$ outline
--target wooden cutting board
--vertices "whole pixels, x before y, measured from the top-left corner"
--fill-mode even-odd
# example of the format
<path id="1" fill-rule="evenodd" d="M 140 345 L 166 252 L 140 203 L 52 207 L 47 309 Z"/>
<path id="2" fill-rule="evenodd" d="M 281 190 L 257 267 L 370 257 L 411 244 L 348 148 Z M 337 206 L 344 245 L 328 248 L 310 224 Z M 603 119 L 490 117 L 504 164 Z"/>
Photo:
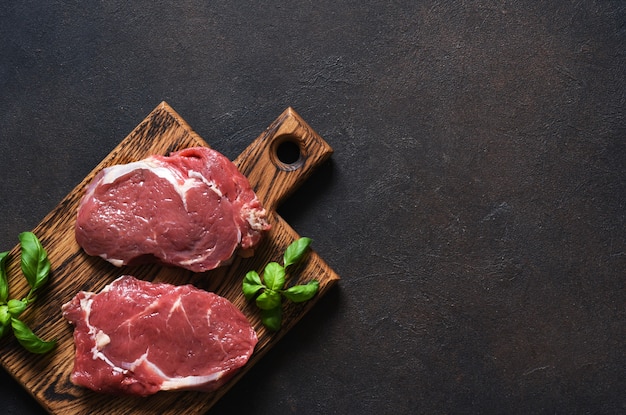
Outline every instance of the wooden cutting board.
<path id="1" fill-rule="evenodd" d="M 277 332 L 269 332 L 261 324 L 258 309 L 246 300 L 241 291 L 241 283 L 246 272 L 252 269 L 260 271 L 268 261 L 281 261 L 285 247 L 300 236 L 276 213 L 277 206 L 332 154 L 332 148 L 309 127 L 293 109 L 288 108 L 234 161 L 242 173 L 248 177 L 254 190 L 268 211 L 272 229 L 251 258 L 238 258 L 229 266 L 201 274 L 179 269 L 151 265 L 117 268 L 97 257 L 88 257 L 76 243 L 73 231 L 76 210 L 85 188 L 99 170 L 107 166 L 139 160 L 151 154 L 163 154 L 193 146 L 208 146 L 168 104 L 163 102 L 155 109 L 33 230 L 47 250 L 52 267 L 49 283 L 22 318 L 43 339 L 56 339 L 59 345 L 46 355 L 34 355 L 24 351 L 10 334 L 0 341 L 0 364 L 49 412 L 53 414 L 197 414 L 204 413 L 253 366 L 339 279 L 338 275 L 312 250 L 290 283 L 305 283 L 312 279 L 320 280 L 320 292 L 311 301 L 301 304 L 285 303 L 282 329 Z M 98 291 L 124 273 L 144 279 L 178 284 L 190 283 L 228 298 L 244 312 L 257 331 L 259 342 L 248 364 L 225 386 L 213 393 L 186 392 L 161 392 L 148 398 L 107 396 L 74 386 L 69 380 L 74 358 L 73 329 L 61 316 L 61 306 L 81 290 Z M 19 246 L 12 250 L 7 270 L 12 297 L 23 297 L 28 289 L 19 267 Z M 278 157 L 285 142 L 299 149 L 299 158 L 284 163 L 284 157 Z"/>

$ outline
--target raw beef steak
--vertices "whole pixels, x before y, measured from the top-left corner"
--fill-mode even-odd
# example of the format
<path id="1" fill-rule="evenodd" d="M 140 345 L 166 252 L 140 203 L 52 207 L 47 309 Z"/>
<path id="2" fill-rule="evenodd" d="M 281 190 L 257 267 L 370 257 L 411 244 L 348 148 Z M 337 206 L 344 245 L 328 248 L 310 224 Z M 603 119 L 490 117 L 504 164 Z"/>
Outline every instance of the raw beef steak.
<path id="1" fill-rule="evenodd" d="M 189 285 L 179 286 L 141 281 L 131 276 L 122 276 L 107 286 L 98 294 L 82 291 L 62 307 L 63 315 L 74 327 L 75 357 L 71 379 L 73 383 L 99 392 L 145 396 L 164 390 L 188 390 L 211 391 L 222 385 L 248 361 L 257 342 L 256 334 L 244 315 L 227 299 Z"/>
<path id="2" fill-rule="evenodd" d="M 109 167 L 102 170 L 87 187 L 79 206 L 75 230 L 76 240 L 87 254 L 99 256 L 117 266 L 156 262 L 185 268 L 195 272 L 203 272 L 228 263 L 239 248 L 242 255 L 250 254 L 264 232 L 270 228 L 266 218 L 266 212 L 253 191 L 246 177 L 241 174 L 233 163 L 217 151 L 203 147 L 193 147 L 165 156 L 154 155 L 137 162 Z"/>

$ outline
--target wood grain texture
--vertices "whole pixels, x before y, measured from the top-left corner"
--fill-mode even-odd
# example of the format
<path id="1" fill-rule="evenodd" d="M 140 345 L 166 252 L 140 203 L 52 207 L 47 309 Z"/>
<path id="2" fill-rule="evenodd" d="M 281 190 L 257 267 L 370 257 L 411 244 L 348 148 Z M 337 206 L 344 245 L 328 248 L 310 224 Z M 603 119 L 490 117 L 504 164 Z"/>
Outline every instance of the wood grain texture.
<path id="1" fill-rule="evenodd" d="M 176 268 L 151 265 L 117 268 L 97 257 L 87 256 L 76 243 L 73 230 L 76 210 L 85 187 L 101 169 L 107 166 L 139 160 L 151 154 L 163 154 L 193 146 L 208 146 L 168 104 L 163 101 L 33 230 L 48 252 L 52 267 L 49 284 L 23 317 L 33 330 L 44 339 L 57 339 L 57 348 L 49 354 L 38 356 L 24 351 L 10 335 L 0 340 L 0 362 L 50 414 L 203 414 L 264 355 L 340 278 L 313 250 L 297 270 L 292 283 L 304 283 L 313 279 L 320 281 L 320 292 L 315 298 L 304 304 L 285 304 L 283 327 L 274 334 L 263 329 L 257 309 L 245 300 L 241 291 L 241 281 L 249 269 L 261 270 L 268 261 L 280 261 L 284 248 L 299 236 L 276 212 L 276 208 L 285 197 L 294 190 L 322 163 L 331 155 L 332 149 L 289 107 L 233 162 L 249 179 L 258 196 L 268 210 L 272 228 L 252 258 L 236 258 L 230 266 L 199 274 Z M 212 393 L 184 392 L 162 392 L 147 398 L 107 396 L 72 385 L 69 380 L 74 358 L 73 329 L 61 316 L 61 305 L 68 301 L 80 290 L 98 291 L 123 273 L 147 280 L 181 284 L 190 283 L 228 298 L 245 313 L 257 331 L 259 342 L 248 364 L 227 385 Z M 19 268 L 19 246 L 12 250 L 7 270 L 13 297 L 25 295 L 27 287 Z M 285 141 L 296 143 L 300 150 L 300 157 L 295 163 L 285 164 L 277 157 L 277 147 Z"/>

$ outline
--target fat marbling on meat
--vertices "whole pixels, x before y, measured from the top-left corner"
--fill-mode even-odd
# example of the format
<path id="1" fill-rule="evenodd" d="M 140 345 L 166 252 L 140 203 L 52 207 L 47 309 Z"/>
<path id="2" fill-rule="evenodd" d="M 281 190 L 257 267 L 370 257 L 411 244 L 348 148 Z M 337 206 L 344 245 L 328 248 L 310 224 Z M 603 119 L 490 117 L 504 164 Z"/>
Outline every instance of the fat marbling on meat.
<path id="1" fill-rule="evenodd" d="M 257 342 L 257 334 L 244 315 L 228 300 L 215 294 L 201 290 L 190 285 L 176 286 L 139 280 L 131 276 L 122 276 L 107 286 L 99 294 L 81 291 L 70 301 L 62 306 L 63 315 L 74 327 L 75 358 L 71 378 L 74 384 L 104 393 L 146 396 L 162 390 L 188 390 L 211 391 L 221 386 L 246 364 Z"/>
<path id="2" fill-rule="evenodd" d="M 88 186 L 79 206 L 75 228 L 76 240 L 87 254 L 101 257 L 117 266 L 155 262 L 185 268 L 195 272 L 203 272 L 229 263 L 235 253 L 249 254 L 270 227 L 265 210 L 252 189 L 248 180 L 231 161 L 217 151 L 204 147 L 194 147 L 173 153 L 169 156 L 152 155 L 140 161 L 108 167 L 99 172 Z"/>

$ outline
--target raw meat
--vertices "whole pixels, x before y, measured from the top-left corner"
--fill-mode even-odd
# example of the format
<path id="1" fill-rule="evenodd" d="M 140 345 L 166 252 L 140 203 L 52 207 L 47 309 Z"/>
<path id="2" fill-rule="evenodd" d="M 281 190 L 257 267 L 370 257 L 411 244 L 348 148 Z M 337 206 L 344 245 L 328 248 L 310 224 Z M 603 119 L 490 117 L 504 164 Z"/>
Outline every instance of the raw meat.
<path id="1" fill-rule="evenodd" d="M 203 272 L 229 263 L 236 251 L 248 256 L 269 227 L 265 211 L 246 178 L 239 172 L 234 164 L 219 152 L 203 147 L 193 147 L 165 156 L 154 155 L 140 161 L 103 169 L 88 186 L 79 207 L 75 229 L 76 240 L 87 254 L 99 256 L 117 266 L 156 262 L 185 268 L 195 272 Z"/>
<path id="2" fill-rule="evenodd" d="M 227 299 L 189 285 L 179 286 L 141 281 L 131 276 L 122 276 L 106 287 L 98 294 L 82 291 L 62 307 L 63 315 L 74 327 L 75 359 L 71 379 L 73 383 L 99 392 L 145 396 L 164 390 L 188 390 L 211 391 L 222 385 L 248 361 L 257 342 L 256 334 L 244 315 Z"/>

